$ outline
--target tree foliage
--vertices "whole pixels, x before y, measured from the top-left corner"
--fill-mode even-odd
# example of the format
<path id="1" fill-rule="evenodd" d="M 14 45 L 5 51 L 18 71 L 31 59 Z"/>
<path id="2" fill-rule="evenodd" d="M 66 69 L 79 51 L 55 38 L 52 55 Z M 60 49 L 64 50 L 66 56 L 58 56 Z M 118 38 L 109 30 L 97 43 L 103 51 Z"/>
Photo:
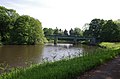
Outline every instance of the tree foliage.
<path id="1" fill-rule="evenodd" d="M 76 29 L 75 27 L 73 31 L 72 27 L 69 32 L 70 36 L 82 36 L 83 34 L 83 33 L 81 29 L 76 27 Z"/>
<path id="2" fill-rule="evenodd" d="M 64 33 L 64 35 L 68 35 L 68 32 L 65 28 Z"/>
<path id="3" fill-rule="evenodd" d="M 21 16 L 16 20 L 16 21 L 14 25 L 15 25 L 12 31 L 11 35 L 12 43 L 15 44 L 34 44 L 43 43 L 44 39 L 44 35 L 42 29 L 41 22 L 40 22 L 37 20 L 29 16 L 25 15 Z"/>
<path id="4" fill-rule="evenodd" d="M 96 38 L 100 38 L 100 34 L 102 30 L 101 31 L 103 24 L 104 26 L 104 20 L 97 19 L 93 19 L 90 23 L 89 25 L 89 29 L 85 32 L 89 34 L 87 35 L 90 36 L 91 38 L 91 36 Z"/>
<path id="5" fill-rule="evenodd" d="M 10 37 L 10 33 L 9 35 L 11 29 L 13 28 L 14 23 L 19 16 L 18 12 L 17 14 L 16 11 L 12 9 L 8 9 L 4 7 L 0 6 L 0 29 L 1 41 L 5 43 L 9 41 Z"/>
<path id="6" fill-rule="evenodd" d="M 78 36 L 82 36 L 83 34 L 82 35 L 82 30 L 81 29 L 76 27 L 75 29 L 74 27 L 74 35 Z"/>
<path id="7" fill-rule="evenodd" d="M 45 28 L 43 29 L 45 36 L 49 35 L 53 35 L 54 31 L 52 28 Z"/>
<path id="8" fill-rule="evenodd" d="M 69 32 L 70 36 L 74 36 L 74 30 L 71 28 Z"/>
<path id="9" fill-rule="evenodd" d="M 18 12 L 17 14 L 16 11 L 12 9 L 8 9 L 4 7 L 1 7 L 0 5 L 0 32 L 1 42 L 4 44 L 36 44 L 43 43 L 45 39 L 44 37 L 44 33 L 43 32 L 41 22 L 38 20 L 26 15 L 19 16 Z"/>
<path id="10" fill-rule="evenodd" d="M 59 29 L 58 34 L 59 35 L 64 35 L 64 33 L 62 29 Z"/>
<path id="11" fill-rule="evenodd" d="M 117 41 L 119 37 L 117 36 L 119 36 L 119 32 L 118 27 L 112 20 L 108 20 L 106 24 L 103 26 L 101 34 L 101 37 L 103 41 Z"/>
<path id="12" fill-rule="evenodd" d="M 59 34 L 59 30 L 56 26 L 56 29 L 54 29 L 54 33 L 52 34 L 57 35 Z"/>
<path id="13" fill-rule="evenodd" d="M 90 28 L 85 30 L 83 35 L 85 36 L 94 37 L 97 39 L 100 39 L 102 41 L 109 41 L 107 42 L 111 41 L 110 42 L 114 41 L 112 42 L 120 41 L 120 22 L 116 21 L 115 22 L 111 20 L 105 20 L 101 19 L 103 20 L 99 19 L 94 19 L 90 22 L 89 27 Z"/>

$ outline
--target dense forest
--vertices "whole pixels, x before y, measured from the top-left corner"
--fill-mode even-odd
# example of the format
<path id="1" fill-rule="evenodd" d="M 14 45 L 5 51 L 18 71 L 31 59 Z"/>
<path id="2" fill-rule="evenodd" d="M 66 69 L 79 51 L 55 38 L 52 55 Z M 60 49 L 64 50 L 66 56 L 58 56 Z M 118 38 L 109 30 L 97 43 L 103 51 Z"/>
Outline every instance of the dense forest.
<path id="1" fill-rule="evenodd" d="M 22 15 L 20 16 L 16 11 L 12 9 L 8 9 L 2 6 L 0 6 L 0 44 L 31 44 L 43 44 L 46 40 L 45 36 L 50 35 L 63 35 L 78 36 L 91 37 L 95 37 L 95 38 L 100 40 L 101 41 L 115 42 L 119 42 L 120 40 L 120 20 L 113 21 L 113 20 L 94 19 L 89 23 L 86 24 L 86 26 L 84 26 L 84 30 L 82 30 L 78 27 L 79 28 L 71 28 L 69 31 L 65 29 L 65 30 L 58 29 L 56 26 L 56 29 L 48 28 L 44 28 L 43 30 L 41 22 L 37 19 L 34 18 L 27 15 Z"/>

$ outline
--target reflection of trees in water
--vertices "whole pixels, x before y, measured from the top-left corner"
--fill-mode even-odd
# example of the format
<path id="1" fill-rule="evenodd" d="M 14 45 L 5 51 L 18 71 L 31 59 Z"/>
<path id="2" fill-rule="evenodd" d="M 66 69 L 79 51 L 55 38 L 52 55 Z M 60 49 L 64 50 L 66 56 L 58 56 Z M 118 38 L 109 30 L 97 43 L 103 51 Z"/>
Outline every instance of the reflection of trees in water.
<path id="1" fill-rule="evenodd" d="M 95 49 L 99 47 L 95 46 L 91 46 L 83 45 L 79 45 L 80 48 L 82 48 L 82 51 L 87 52 L 91 52 L 95 50 Z"/>
<path id="2" fill-rule="evenodd" d="M 28 45 L 30 46 L 26 45 L 9 45 L 1 47 L 0 48 L 0 63 L 5 62 L 11 65 L 12 66 L 24 66 L 26 61 L 27 63 L 28 61 L 27 65 L 30 61 L 33 63 L 37 63 L 37 60 L 40 59 L 40 56 L 43 50 L 43 47 L 45 46 L 39 45 Z"/>

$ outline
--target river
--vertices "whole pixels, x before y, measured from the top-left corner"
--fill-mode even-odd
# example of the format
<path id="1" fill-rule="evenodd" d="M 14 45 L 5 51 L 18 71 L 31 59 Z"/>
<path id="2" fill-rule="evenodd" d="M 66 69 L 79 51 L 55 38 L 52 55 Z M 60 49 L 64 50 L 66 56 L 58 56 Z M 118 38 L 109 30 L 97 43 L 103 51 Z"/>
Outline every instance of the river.
<path id="1" fill-rule="evenodd" d="M 78 55 L 82 56 L 83 52 L 93 51 L 93 50 L 97 48 L 97 47 L 82 45 L 73 46 L 72 44 L 56 44 L 58 45 L 51 44 L 48 44 L 44 45 L 8 45 L 0 46 L 0 63 L 4 63 L 9 65 L 11 67 L 23 67 L 29 64 L 33 64 L 40 63 L 44 61 L 48 61 L 59 60 L 64 58 L 68 58 L 78 56 Z"/>

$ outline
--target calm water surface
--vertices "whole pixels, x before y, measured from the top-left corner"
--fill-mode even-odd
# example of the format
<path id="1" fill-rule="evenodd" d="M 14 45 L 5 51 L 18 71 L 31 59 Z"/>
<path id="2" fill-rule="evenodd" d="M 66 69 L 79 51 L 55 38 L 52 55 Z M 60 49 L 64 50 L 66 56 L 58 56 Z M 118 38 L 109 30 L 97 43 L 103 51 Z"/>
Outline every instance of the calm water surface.
<path id="1" fill-rule="evenodd" d="M 82 45 L 74 46 L 71 44 L 59 44 L 55 46 L 52 44 L 47 44 L 45 45 L 9 45 L 1 46 L 0 49 L 0 63 L 6 63 L 10 65 L 12 67 L 18 67 L 27 66 L 25 65 L 31 63 L 31 62 L 35 64 L 35 63 L 39 63 L 43 61 L 43 60 L 46 61 L 59 60 L 63 58 L 65 58 L 69 56 L 78 56 L 79 53 L 82 57 L 82 54 L 83 52 L 92 51 L 98 47 L 88 46 Z"/>

